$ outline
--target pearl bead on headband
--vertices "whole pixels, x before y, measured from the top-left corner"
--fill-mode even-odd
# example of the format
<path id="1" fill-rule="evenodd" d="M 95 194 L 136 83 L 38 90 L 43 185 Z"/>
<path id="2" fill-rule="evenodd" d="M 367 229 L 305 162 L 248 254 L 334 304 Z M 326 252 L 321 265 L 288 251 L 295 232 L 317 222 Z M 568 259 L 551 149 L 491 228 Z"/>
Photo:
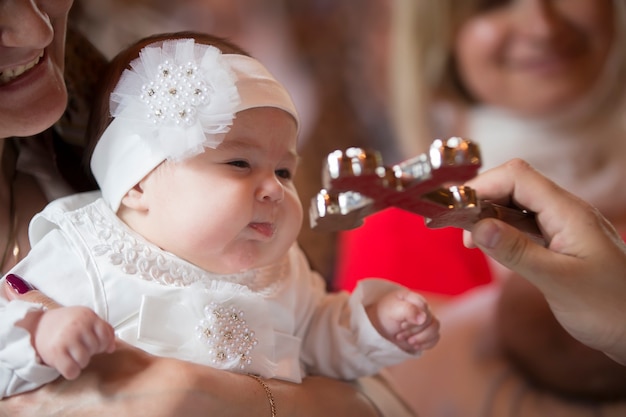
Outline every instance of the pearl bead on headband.
<path id="1" fill-rule="evenodd" d="M 138 58 L 131 62 L 130 69 L 125 70 L 111 95 L 110 104 L 111 114 L 114 118 L 97 143 L 91 159 L 91 168 L 105 199 L 114 211 L 118 209 L 124 195 L 164 160 L 180 161 L 203 152 L 205 147 L 216 149 L 230 129 L 237 112 L 258 107 L 274 107 L 286 111 L 300 124 L 297 112 L 289 94 L 259 61 L 245 55 L 223 54 L 216 47 L 197 43 L 192 39 L 166 40 L 158 46 L 150 45 L 142 49 Z"/>

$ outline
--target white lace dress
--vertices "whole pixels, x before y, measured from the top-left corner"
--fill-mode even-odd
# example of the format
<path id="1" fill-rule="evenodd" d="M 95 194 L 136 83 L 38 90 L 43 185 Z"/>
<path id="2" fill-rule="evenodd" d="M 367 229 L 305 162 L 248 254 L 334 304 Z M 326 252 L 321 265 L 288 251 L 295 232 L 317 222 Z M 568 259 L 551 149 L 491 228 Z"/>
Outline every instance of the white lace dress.
<path id="1" fill-rule="evenodd" d="M 326 294 L 323 279 L 311 269 L 299 247 L 294 245 L 282 261 L 272 266 L 232 275 L 220 275 L 209 273 L 156 247 L 128 228 L 94 192 L 56 200 L 34 218 L 29 229 L 33 248 L 28 256 L 10 272 L 16 273 L 62 305 L 86 305 L 113 325 L 120 338 L 153 354 L 188 360 L 219 368 L 299 382 L 304 375 L 309 373 L 347 379 L 375 373 L 381 368 L 413 357 L 379 335 L 368 320 L 364 308 L 372 300 L 396 288 L 395 284 L 380 280 L 367 280 L 350 296 L 346 293 Z M 56 370 L 38 363 L 27 332 L 13 324 L 38 305 L 0 299 L 0 310 L 3 318 L 0 324 L 0 391 L 2 397 L 33 389 L 58 377 Z"/>

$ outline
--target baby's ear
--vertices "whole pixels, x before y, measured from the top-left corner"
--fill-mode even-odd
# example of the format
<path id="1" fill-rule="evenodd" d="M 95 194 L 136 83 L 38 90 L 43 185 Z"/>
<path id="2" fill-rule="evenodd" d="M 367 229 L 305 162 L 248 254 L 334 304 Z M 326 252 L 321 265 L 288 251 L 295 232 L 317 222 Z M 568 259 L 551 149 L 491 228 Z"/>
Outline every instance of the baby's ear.
<path id="1" fill-rule="evenodd" d="M 143 188 L 141 183 L 137 184 L 127 192 L 124 196 L 121 201 L 121 205 L 122 205 L 130 209 L 142 211 L 147 210 L 148 206 Z"/>

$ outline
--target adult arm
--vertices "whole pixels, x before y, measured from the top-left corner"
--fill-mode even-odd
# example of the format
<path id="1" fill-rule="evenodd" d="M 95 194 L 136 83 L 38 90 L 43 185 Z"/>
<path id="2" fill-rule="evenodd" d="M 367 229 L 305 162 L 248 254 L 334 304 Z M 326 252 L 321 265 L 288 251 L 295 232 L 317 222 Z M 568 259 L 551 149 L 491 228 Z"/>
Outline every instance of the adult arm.
<path id="1" fill-rule="evenodd" d="M 544 177 L 522 160 L 516 159 L 482 174 L 468 183 L 481 198 L 520 206 L 536 213 L 540 228 L 548 242 L 546 247 L 536 244 L 521 232 L 497 220 L 487 219 L 478 222 L 466 236 L 466 245 L 479 247 L 483 252 L 524 277 L 542 292 L 559 322 L 574 337 L 586 345 L 602 351 L 622 364 L 626 364 L 626 310 L 626 246 L 612 225 L 594 208 Z"/>
<path id="2" fill-rule="evenodd" d="M 157 417 L 170 417 L 182 415 L 203 417 L 217 415 L 225 417 L 271 416 L 268 398 L 262 386 L 251 377 L 167 358 L 155 357 L 121 342 L 113 354 L 97 355 L 77 380 L 70 381 L 59 379 L 34 391 L 5 399 L 0 402 L 0 416 L 28 417 L 42 415 L 71 417 L 94 416 L 134 416 L 140 413 Z M 265 381 L 274 396 L 278 416 L 310 417 L 332 415 L 374 417 L 378 414 L 369 401 L 349 384 L 335 380 L 318 377 L 304 379 L 303 384 L 294 384 L 276 380 Z M 50 307 L 55 307 L 54 302 L 34 290 L 20 297 L 30 301 L 41 302 Z"/>

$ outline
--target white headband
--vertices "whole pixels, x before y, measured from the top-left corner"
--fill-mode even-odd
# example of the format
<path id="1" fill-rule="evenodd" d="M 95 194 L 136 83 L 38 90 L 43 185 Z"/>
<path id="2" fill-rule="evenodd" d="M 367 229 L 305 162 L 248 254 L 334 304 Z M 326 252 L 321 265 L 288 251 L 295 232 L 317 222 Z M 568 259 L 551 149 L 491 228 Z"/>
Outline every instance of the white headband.
<path id="1" fill-rule="evenodd" d="M 111 114 L 114 118 L 97 143 L 91 158 L 91 169 L 105 199 L 114 211 L 118 209 L 124 195 L 164 160 L 179 161 L 203 152 L 205 147 L 216 148 L 223 140 L 230 128 L 237 112 L 258 107 L 272 107 L 281 109 L 292 115 L 299 125 L 298 114 L 289 94 L 259 61 L 245 55 L 225 54 L 213 46 L 195 43 L 193 39 L 164 41 L 160 46 L 148 46 L 141 50 L 139 57 L 130 63 L 131 69 L 124 71 L 110 99 Z"/>

